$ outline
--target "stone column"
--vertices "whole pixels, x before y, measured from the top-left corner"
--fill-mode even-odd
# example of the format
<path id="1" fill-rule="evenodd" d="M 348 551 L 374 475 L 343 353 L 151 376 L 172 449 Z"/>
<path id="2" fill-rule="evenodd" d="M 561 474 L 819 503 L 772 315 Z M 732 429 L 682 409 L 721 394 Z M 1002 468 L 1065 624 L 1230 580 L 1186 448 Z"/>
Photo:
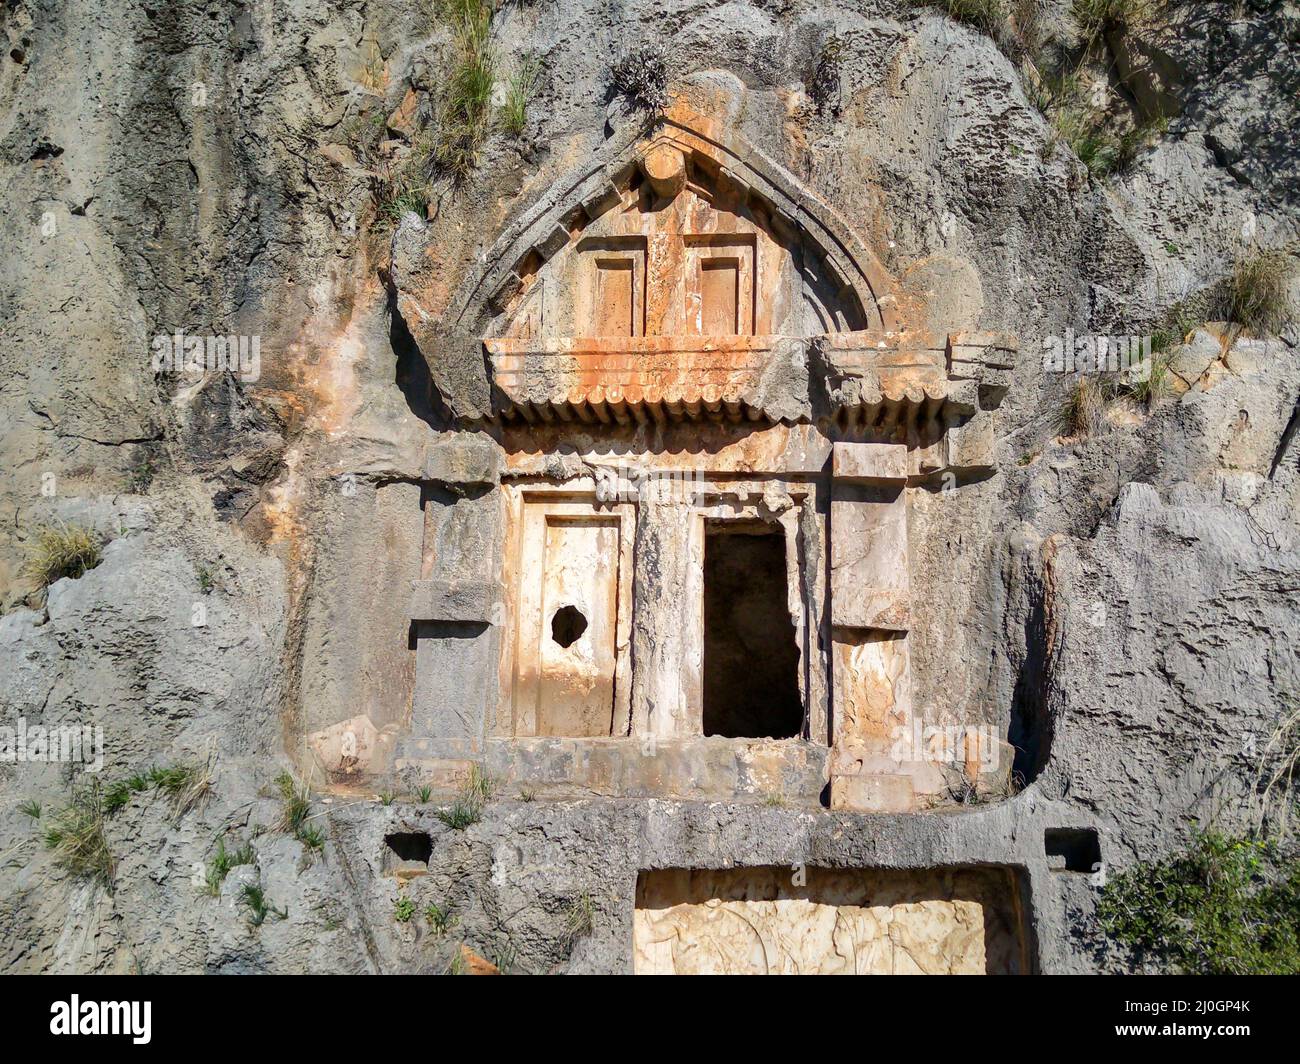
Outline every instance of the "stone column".
<path id="1" fill-rule="evenodd" d="M 702 588 L 698 585 L 703 569 L 703 524 L 687 504 L 642 501 L 638 507 L 634 560 L 632 632 L 632 736 L 678 737 L 702 733 Z"/>

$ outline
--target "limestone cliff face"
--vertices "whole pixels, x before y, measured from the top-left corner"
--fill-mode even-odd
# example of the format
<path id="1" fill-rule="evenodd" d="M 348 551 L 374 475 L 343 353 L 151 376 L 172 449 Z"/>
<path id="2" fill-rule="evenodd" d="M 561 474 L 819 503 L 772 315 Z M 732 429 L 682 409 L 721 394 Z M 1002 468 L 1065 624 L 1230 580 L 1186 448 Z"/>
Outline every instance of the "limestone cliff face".
<path id="1" fill-rule="evenodd" d="M 1016 45 L 904 0 L 705 0 L 609 5 L 588 0 L 506 1 L 491 15 L 496 107 L 531 60 L 537 76 L 521 130 L 494 118 L 471 164 L 455 179 L 419 156 L 444 115 L 446 75 L 461 45 L 453 27 L 415 0 L 249 2 L 12 0 L 0 7 L 0 369 L 0 677 L 2 726 L 102 726 L 105 783 L 166 763 L 215 765 L 209 801 L 180 817 L 153 791 L 134 792 L 105 822 L 114 890 L 56 867 L 22 801 L 38 800 L 46 820 L 70 795 L 66 764 L 0 762 L 0 969 L 15 971 L 439 971 L 457 942 L 530 971 L 630 971 L 638 869 L 811 866 L 940 869 L 990 863 L 1025 871 L 1024 968 L 1071 972 L 1123 961 L 1091 941 L 1095 878 L 1055 872 L 1044 831 L 1096 829 L 1108 867 L 1163 853 L 1184 840 L 1191 817 L 1247 825 L 1261 753 L 1300 686 L 1293 634 L 1300 620 L 1300 445 L 1295 438 L 1300 369 L 1294 323 L 1258 338 L 1194 320 L 1171 353 L 1169 393 L 1153 403 L 1115 402 L 1087 436 L 1064 434 L 1059 415 L 1075 378 L 1044 369 L 1044 341 L 1069 334 L 1148 335 L 1253 249 L 1297 246 L 1300 12 L 1294 3 L 1178 4 L 1158 28 L 1111 26 L 1084 56 L 1084 80 L 1113 66 L 1109 119 L 1124 129 L 1164 112 L 1169 126 L 1115 174 L 1093 174 L 1032 100 L 1042 86 Z M 835 212 L 893 279 L 921 331 L 1014 334 L 1021 352 L 996 412 L 994 463 L 946 503 L 937 489 L 912 505 L 913 699 L 989 725 L 1015 748 L 1021 793 L 973 808 L 873 818 L 803 805 L 496 795 L 465 831 L 445 824 L 398 779 L 368 779 L 312 803 L 323 851 L 277 829 L 276 774 L 314 763 L 307 737 L 365 712 L 375 750 L 411 731 L 416 669 L 406 596 L 451 556 L 467 588 L 490 581 L 504 532 L 488 489 L 505 464 L 490 428 L 466 445 L 457 428 L 491 396 L 479 321 L 463 315 L 486 262 L 589 160 L 635 142 L 655 116 L 614 86 L 613 60 L 648 43 L 667 42 L 665 99 L 705 111 Z M 22 565 L 42 524 L 93 527 L 107 544 L 97 567 L 39 593 Z M 189 337 L 245 344 L 233 370 L 192 374 L 166 360 Z M 204 878 L 220 833 L 257 851 L 207 896 Z M 454 933 L 393 918 L 396 897 L 455 906 Z M 428 834 L 425 876 L 395 876 L 389 835 Z M 782 411 L 814 410 L 805 372 L 762 382 Z M 495 686 L 498 648 L 466 640 L 455 668 Z M 288 915 L 249 927 L 239 891 L 253 881 Z M 539 477 L 582 468 L 576 449 L 537 458 Z M 422 506 L 452 514 L 431 547 Z"/>

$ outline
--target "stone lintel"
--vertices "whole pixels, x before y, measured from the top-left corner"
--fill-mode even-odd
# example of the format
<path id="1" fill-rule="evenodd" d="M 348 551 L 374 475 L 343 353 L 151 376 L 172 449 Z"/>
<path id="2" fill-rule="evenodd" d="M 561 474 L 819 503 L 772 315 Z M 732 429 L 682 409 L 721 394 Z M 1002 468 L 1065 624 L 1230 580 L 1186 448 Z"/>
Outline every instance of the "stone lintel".
<path id="1" fill-rule="evenodd" d="M 504 467 L 504 455 L 499 445 L 489 437 L 464 433 L 455 433 L 432 445 L 426 458 L 424 476 L 427 481 L 451 488 L 499 484 Z"/>
<path id="2" fill-rule="evenodd" d="M 903 444 L 865 443 L 851 443 L 837 442 L 832 445 L 832 476 L 837 481 L 866 484 L 903 484 L 908 475 L 908 448 Z"/>
<path id="3" fill-rule="evenodd" d="M 493 624 L 499 623 L 500 586 L 489 582 L 456 582 L 441 580 L 411 580 L 410 616 L 413 621 L 458 622 Z"/>

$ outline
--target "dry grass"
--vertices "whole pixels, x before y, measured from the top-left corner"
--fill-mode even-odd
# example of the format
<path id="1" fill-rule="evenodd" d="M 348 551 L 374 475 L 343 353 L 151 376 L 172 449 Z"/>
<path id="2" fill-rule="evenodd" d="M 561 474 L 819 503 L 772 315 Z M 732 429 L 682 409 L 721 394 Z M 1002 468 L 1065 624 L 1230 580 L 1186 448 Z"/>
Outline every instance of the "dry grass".
<path id="1" fill-rule="evenodd" d="M 439 16 L 452 27 L 455 40 L 455 56 L 440 100 L 437 131 L 432 147 L 432 158 L 440 171 L 458 180 L 467 176 L 477 163 L 478 154 L 489 127 L 490 101 L 495 78 L 495 56 L 489 41 L 493 7 L 487 0 L 439 0 Z"/>
<path id="2" fill-rule="evenodd" d="M 583 892 L 571 901 L 566 912 L 565 935 L 566 943 L 571 947 L 579 939 L 590 934 L 594 927 L 595 909 L 594 903 L 589 894 Z"/>
<path id="3" fill-rule="evenodd" d="M 1106 409 L 1109 397 L 1103 384 L 1098 380 L 1090 377 L 1080 376 L 1068 396 L 1061 410 L 1060 422 L 1062 431 L 1066 436 L 1085 437 L 1099 434 L 1104 426 Z"/>
<path id="4" fill-rule="evenodd" d="M 66 577 L 77 578 L 98 565 L 102 559 L 102 541 L 96 532 L 80 526 L 60 523 L 56 525 L 42 525 L 36 530 L 34 542 L 29 546 L 26 571 L 36 582 L 40 590 L 44 590 L 58 580 Z"/>
<path id="5" fill-rule="evenodd" d="M 1286 252 L 1274 250 L 1247 254 L 1238 259 L 1232 271 L 1219 287 L 1216 309 L 1223 319 L 1236 325 L 1255 336 L 1267 336 L 1279 334 L 1297 315 L 1290 293 L 1290 285 L 1296 271 L 1294 260 Z"/>
<path id="6" fill-rule="evenodd" d="M 914 0 L 915 6 L 936 8 L 955 20 L 975 27 L 991 35 L 995 36 L 1001 32 L 1010 15 L 1010 9 L 1005 0 Z"/>
<path id="7" fill-rule="evenodd" d="M 1278 835 L 1285 838 L 1290 832 L 1295 803 L 1295 784 L 1300 772 L 1300 704 L 1286 698 L 1283 716 L 1261 754 L 1256 776 L 1256 833 L 1262 836 L 1267 821 L 1271 822 Z"/>
<path id="8" fill-rule="evenodd" d="M 173 822 L 177 822 L 192 809 L 202 809 L 210 798 L 212 786 L 212 757 L 203 763 L 152 769 L 149 774 L 150 783 L 172 800 L 171 814 Z"/>
<path id="9" fill-rule="evenodd" d="M 1087 41 L 1097 40 L 1110 28 L 1118 26 L 1139 27 L 1151 24 L 1158 16 L 1162 5 L 1156 0 L 1074 0 L 1072 10 L 1081 32 Z"/>
<path id="10" fill-rule="evenodd" d="M 542 69 L 541 65 L 535 58 L 527 58 L 521 64 L 509 81 L 500 117 L 502 127 L 506 133 L 512 136 L 518 136 L 523 133 L 526 127 L 529 106 L 536 92 Z"/>
<path id="11" fill-rule="evenodd" d="M 69 803 L 52 816 L 43 836 L 45 846 L 52 851 L 57 865 L 76 876 L 97 879 L 111 892 L 113 886 L 114 862 L 105 837 L 105 812 L 98 783 L 92 783 L 75 791 Z"/>

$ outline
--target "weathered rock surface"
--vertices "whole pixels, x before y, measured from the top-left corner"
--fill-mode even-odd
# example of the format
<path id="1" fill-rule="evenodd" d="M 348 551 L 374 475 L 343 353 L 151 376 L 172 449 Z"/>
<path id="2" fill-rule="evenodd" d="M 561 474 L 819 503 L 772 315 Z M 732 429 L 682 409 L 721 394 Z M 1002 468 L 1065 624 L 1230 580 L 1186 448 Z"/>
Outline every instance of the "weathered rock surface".
<path id="1" fill-rule="evenodd" d="M 1300 446 L 1294 433 L 1300 377 L 1295 328 L 1271 342 L 1197 335 L 1174 356 L 1179 395 L 1119 414 L 1089 440 L 1057 435 L 1068 378 L 1042 371 L 1039 344 L 1068 330 L 1140 334 L 1166 306 L 1220 277 L 1244 241 L 1280 247 L 1299 235 L 1295 3 L 1251 3 L 1240 19 L 1213 19 L 1187 3 L 1174 31 L 1123 46 L 1179 73 L 1129 86 L 1140 107 L 1174 93 L 1182 113 L 1128 172 L 1100 183 L 1050 134 L 1011 61 L 980 32 L 904 2 L 683 0 L 612 7 L 589 0 L 504 5 L 492 25 L 505 73 L 527 53 L 543 57 L 543 76 L 521 139 L 493 133 L 464 185 L 437 184 L 427 220 L 408 215 L 391 235 L 374 215 L 370 174 L 348 143 L 371 110 L 403 137 L 445 64 L 448 35 L 416 1 L 293 0 L 212 13 L 205 4 L 16 0 L 0 11 L 0 180 L 7 209 L 0 225 L 0 607 L 0 724 L 102 726 L 106 782 L 158 765 L 211 760 L 211 799 L 175 822 L 165 796 L 141 792 L 106 821 L 115 891 L 57 869 L 20 801 L 39 800 L 47 818 L 70 794 L 63 765 L 0 762 L 0 971 L 445 971 L 464 943 L 505 970 L 631 971 L 638 870 L 730 867 L 938 869 L 980 864 L 1022 870 L 1034 905 L 1026 932 L 1036 969 L 1081 972 L 1120 962 L 1092 934 L 1097 876 L 1063 869 L 1043 844 L 1047 830 L 1096 828 L 1107 867 L 1170 851 L 1197 820 L 1248 825 L 1260 753 L 1300 684 L 1293 634 L 1300 625 Z M 476 323 L 451 320 L 488 254 L 572 172 L 640 122 L 609 94 L 608 59 L 635 43 L 669 36 L 674 90 L 724 103 L 743 137 L 829 202 L 938 322 L 1019 335 L 1023 352 L 997 415 L 998 463 L 947 508 L 922 500 L 912 517 L 917 701 L 993 722 L 1015 747 L 1025 790 L 1001 803 L 918 814 L 865 816 L 806 806 L 632 798 L 563 801 L 503 792 L 462 832 L 437 819 L 455 779 L 427 802 L 377 800 L 368 787 L 313 800 L 321 853 L 278 829 L 277 773 L 301 762 L 305 733 L 365 717 L 369 742 L 394 745 L 408 718 L 412 667 L 405 596 L 421 577 L 421 480 L 436 481 L 451 507 L 440 559 L 477 589 L 495 575 L 474 571 L 498 532 L 483 494 L 501 475 L 500 448 L 448 436 L 452 415 L 482 410 L 489 388 Z M 100 565 L 37 601 L 21 564 L 37 526 L 54 519 L 95 527 L 107 542 Z M 155 373 L 152 338 L 177 331 L 260 337 L 260 377 Z M 208 896 L 204 874 L 221 833 L 257 851 Z M 428 834 L 423 874 L 394 876 L 386 835 Z M 841 40 L 833 106 L 818 106 L 809 83 L 830 37 Z M 252 927 L 240 892 L 249 883 L 286 913 Z M 426 904 L 451 905 L 456 924 L 437 935 L 421 913 Z M 574 936 L 573 912 L 589 899 L 592 928 Z M 634 632 L 638 654 L 654 656 L 653 632 Z M 402 895 L 417 906 L 409 922 L 394 919 Z"/>

